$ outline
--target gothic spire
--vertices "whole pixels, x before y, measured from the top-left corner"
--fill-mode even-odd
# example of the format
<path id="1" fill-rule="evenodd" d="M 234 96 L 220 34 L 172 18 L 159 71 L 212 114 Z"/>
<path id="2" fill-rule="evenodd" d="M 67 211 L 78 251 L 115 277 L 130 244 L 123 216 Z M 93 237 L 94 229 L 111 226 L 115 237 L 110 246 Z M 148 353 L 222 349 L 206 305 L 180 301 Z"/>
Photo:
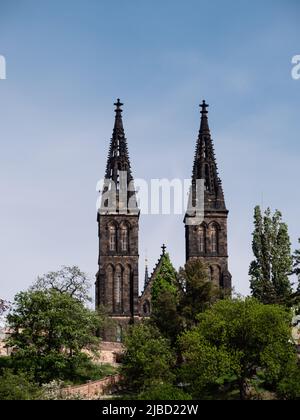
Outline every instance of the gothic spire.
<path id="1" fill-rule="evenodd" d="M 138 212 L 135 193 L 128 150 L 127 142 L 123 125 L 122 114 L 123 110 L 122 109 L 123 104 L 118 98 L 116 103 L 114 103 L 115 109 L 115 119 L 112 137 L 110 143 L 105 175 L 104 187 L 102 192 L 101 211 L 119 212 L 125 210 L 131 212 Z"/>
<path id="2" fill-rule="evenodd" d="M 132 179 L 131 169 L 128 151 L 127 142 L 125 135 L 123 124 L 122 115 L 123 110 L 122 109 L 123 103 L 121 103 L 120 99 L 117 99 L 117 102 L 114 104 L 116 108 L 115 111 L 115 121 L 110 145 L 105 177 L 107 179 L 111 179 L 117 184 L 119 181 L 118 177 L 119 171 L 123 171 L 127 172 L 128 181 L 129 183 Z"/>
<path id="3" fill-rule="evenodd" d="M 201 179 L 204 180 L 205 200 L 205 207 L 225 208 L 225 204 L 221 181 L 219 177 L 216 159 L 208 121 L 208 109 L 209 105 L 203 100 L 202 104 L 200 104 L 201 112 L 201 120 L 199 133 L 196 148 L 193 170 L 192 179 L 193 188 L 196 184 L 196 181 Z"/>
<path id="4" fill-rule="evenodd" d="M 144 290 L 145 290 L 147 285 L 148 285 L 149 280 L 148 265 L 148 260 L 146 257 L 145 262 L 145 273 L 144 286 Z"/>

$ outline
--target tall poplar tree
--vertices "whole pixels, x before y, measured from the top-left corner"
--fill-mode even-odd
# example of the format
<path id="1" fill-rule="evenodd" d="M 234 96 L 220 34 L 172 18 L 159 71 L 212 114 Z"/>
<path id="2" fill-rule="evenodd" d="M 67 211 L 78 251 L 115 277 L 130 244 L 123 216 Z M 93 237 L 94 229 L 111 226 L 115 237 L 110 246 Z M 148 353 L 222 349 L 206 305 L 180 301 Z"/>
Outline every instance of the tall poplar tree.
<path id="1" fill-rule="evenodd" d="M 293 274 L 296 274 L 298 278 L 298 287 L 297 291 L 299 295 L 300 293 L 300 249 L 299 249 L 297 250 L 296 250 L 293 256 Z M 299 240 L 298 239 L 300 245 L 300 238 Z"/>
<path id="2" fill-rule="evenodd" d="M 251 288 L 253 296 L 262 302 L 268 304 L 274 303 L 290 305 L 290 301 L 292 293 L 292 286 L 289 277 L 292 272 L 292 265 L 291 245 L 287 226 L 282 220 L 282 215 L 277 209 L 273 215 L 269 207 L 263 215 L 259 206 L 256 206 L 254 214 L 254 227 L 252 248 L 255 258 L 250 265 L 249 274 L 251 278 Z"/>

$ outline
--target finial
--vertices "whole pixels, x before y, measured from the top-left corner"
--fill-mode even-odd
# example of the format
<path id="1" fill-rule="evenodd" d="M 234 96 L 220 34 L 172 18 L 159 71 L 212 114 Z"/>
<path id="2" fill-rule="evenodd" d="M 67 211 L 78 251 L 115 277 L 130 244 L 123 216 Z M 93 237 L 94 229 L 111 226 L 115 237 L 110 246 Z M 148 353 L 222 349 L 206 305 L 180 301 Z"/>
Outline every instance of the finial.
<path id="1" fill-rule="evenodd" d="M 208 114 L 207 108 L 210 106 L 205 102 L 207 101 L 203 100 L 202 104 L 200 104 L 201 112 L 202 116 L 204 113 L 205 115 Z"/>
<path id="2" fill-rule="evenodd" d="M 116 103 L 114 103 L 114 105 L 116 108 L 115 112 L 122 112 L 122 111 L 121 107 L 125 104 L 121 103 L 121 102 L 119 98 L 118 98 Z"/>
<path id="3" fill-rule="evenodd" d="M 163 252 L 162 253 L 163 257 L 166 253 L 166 247 L 164 243 L 162 247 L 161 247 Z"/>

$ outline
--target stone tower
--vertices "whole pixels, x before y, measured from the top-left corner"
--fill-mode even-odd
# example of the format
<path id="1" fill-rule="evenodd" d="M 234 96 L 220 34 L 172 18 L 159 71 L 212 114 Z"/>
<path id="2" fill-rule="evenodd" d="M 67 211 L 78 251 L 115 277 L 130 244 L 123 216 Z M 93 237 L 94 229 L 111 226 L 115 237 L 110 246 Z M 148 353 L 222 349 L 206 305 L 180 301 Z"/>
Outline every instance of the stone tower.
<path id="1" fill-rule="evenodd" d="M 138 270 L 139 254 L 138 249 L 139 227 L 139 217 L 140 213 L 137 204 L 136 196 L 122 118 L 122 104 L 119 99 L 115 104 L 115 122 L 108 157 L 104 184 L 101 197 L 101 204 L 97 215 L 99 243 L 99 268 L 96 278 L 96 307 L 103 306 L 114 321 L 111 326 L 101 333 L 105 341 L 121 341 L 124 330 L 128 324 L 132 323 L 138 314 Z"/>
<path id="2" fill-rule="evenodd" d="M 195 209 L 198 197 L 200 197 L 202 204 L 202 208 L 201 217 L 194 212 L 189 210 L 186 214 L 184 221 L 185 225 L 186 247 L 186 260 L 188 261 L 192 259 L 199 258 L 207 264 L 211 280 L 222 288 L 227 290 L 231 289 L 231 275 L 228 270 L 227 224 L 228 213 L 225 202 L 221 179 L 219 178 L 213 143 L 208 122 L 208 106 L 204 100 L 201 106 L 201 122 L 199 134 L 197 142 L 192 178 L 192 185 L 190 195 L 190 201 Z M 198 196 L 195 185 L 199 185 L 199 179 L 202 184 L 202 195 Z"/>

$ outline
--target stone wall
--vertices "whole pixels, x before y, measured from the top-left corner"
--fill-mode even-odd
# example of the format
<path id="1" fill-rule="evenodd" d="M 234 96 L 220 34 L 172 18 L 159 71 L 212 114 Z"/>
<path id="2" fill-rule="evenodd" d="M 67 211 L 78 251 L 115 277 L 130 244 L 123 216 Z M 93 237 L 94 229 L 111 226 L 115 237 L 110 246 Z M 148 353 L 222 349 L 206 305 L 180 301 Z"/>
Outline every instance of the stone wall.
<path id="1" fill-rule="evenodd" d="M 104 395 L 109 395 L 117 390 L 121 377 L 120 375 L 113 375 L 105 378 L 101 380 L 95 381 L 91 381 L 83 385 L 75 386 L 72 387 L 70 386 L 64 389 L 64 394 L 68 396 L 74 396 L 78 395 L 87 399 L 90 399 L 103 396 Z"/>

